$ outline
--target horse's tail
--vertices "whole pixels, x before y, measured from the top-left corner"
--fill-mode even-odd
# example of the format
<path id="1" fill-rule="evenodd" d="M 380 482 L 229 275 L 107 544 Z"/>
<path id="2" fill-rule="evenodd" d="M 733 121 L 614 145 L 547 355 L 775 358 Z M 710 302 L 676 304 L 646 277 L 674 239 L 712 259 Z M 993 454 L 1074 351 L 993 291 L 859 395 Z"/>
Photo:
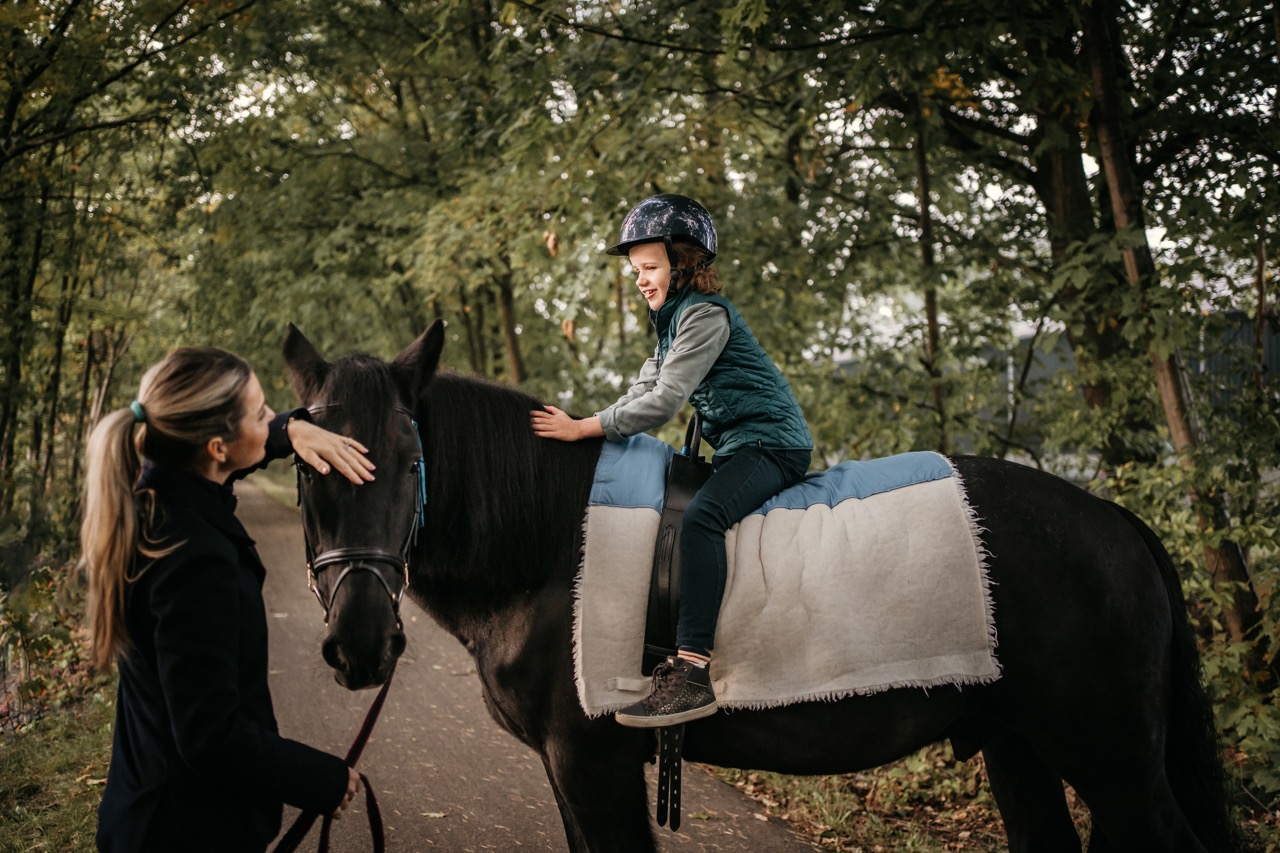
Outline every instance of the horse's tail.
<path id="1" fill-rule="evenodd" d="M 1241 849 L 1241 832 L 1232 815 L 1227 776 L 1223 763 L 1212 707 L 1203 685 L 1199 651 L 1187 615 L 1186 602 L 1176 570 L 1164 545 L 1152 530 L 1132 512 L 1115 505 L 1140 534 L 1160 568 L 1170 606 L 1172 623 L 1171 701 L 1165 751 L 1166 773 L 1176 800 L 1201 843 L 1212 853 L 1233 853 Z"/>

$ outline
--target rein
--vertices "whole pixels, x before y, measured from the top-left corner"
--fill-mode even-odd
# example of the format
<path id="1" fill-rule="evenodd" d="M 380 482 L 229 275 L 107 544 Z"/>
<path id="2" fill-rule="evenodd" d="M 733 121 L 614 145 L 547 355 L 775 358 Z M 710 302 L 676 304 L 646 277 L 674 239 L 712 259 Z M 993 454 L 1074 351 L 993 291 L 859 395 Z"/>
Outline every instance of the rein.
<path id="1" fill-rule="evenodd" d="M 398 555 L 386 549 L 377 546 L 336 548 L 317 554 L 313 547 L 305 520 L 307 508 L 303 498 L 303 462 L 297 462 L 298 504 L 304 517 L 303 533 L 309 587 L 323 608 L 327 625 L 333 601 L 342 583 L 352 572 L 363 571 L 373 574 L 390 598 L 398 627 L 403 628 L 400 607 L 409 579 L 409 554 L 416 543 L 418 534 L 425 526 L 425 512 L 428 499 L 425 456 L 417 421 L 407 409 L 396 405 L 396 411 L 408 417 L 418 444 L 419 456 L 412 466 L 416 473 L 417 488 L 415 497 L 414 518 L 408 535 Z M 334 583 L 326 600 L 317 583 L 318 575 L 328 567 L 342 563 L 347 564 Z M 388 565 L 402 578 L 399 590 L 394 592 L 382 573 L 371 567 L 369 563 Z M 308 412 L 313 416 L 329 409 L 341 408 L 341 402 L 308 407 Z"/>
<path id="2" fill-rule="evenodd" d="M 394 673 L 394 669 L 384 683 L 367 713 L 363 723 L 344 760 L 347 767 L 355 767 L 370 737 L 386 698 Z M 365 774 L 359 772 L 359 777 L 364 788 L 366 796 L 368 818 L 374 853 L 385 853 L 384 825 L 374 790 Z M 300 813 L 274 849 L 272 853 L 294 853 L 321 814 L 317 812 Z M 324 814 L 318 849 L 318 853 L 328 853 L 333 814 Z"/>

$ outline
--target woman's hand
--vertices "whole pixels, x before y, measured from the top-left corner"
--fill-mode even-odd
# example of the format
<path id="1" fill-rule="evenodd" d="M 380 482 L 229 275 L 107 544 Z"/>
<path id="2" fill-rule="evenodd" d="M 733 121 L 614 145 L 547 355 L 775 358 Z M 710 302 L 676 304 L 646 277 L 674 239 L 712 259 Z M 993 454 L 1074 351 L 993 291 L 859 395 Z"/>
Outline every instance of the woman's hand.
<path id="1" fill-rule="evenodd" d="M 543 410 L 532 410 L 531 415 L 531 423 L 534 433 L 540 437 L 568 441 L 574 441 L 586 438 L 603 436 L 603 432 L 598 416 L 577 420 L 554 406 L 545 406 Z"/>
<path id="2" fill-rule="evenodd" d="M 331 817 L 335 820 L 341 819 L 343 811 L 348 807 L 359 791 L 361 780 L 359 774 L 354 768 L 348 767 L 349 777 L 346 791 L 342 800 L 333 813 Z"/>
<path id="3" fill-rule="evenodd" d="M 376 466 L 367 458 L 368 449 L 354 439 L 333 433 L 307 421 L 295 419 L 288 423 L 286 430 L 295 453 L 304 461 L 322 474 L 327 474 L 331 466 L 356 485 L 375 479 L 372 473 Z"/>

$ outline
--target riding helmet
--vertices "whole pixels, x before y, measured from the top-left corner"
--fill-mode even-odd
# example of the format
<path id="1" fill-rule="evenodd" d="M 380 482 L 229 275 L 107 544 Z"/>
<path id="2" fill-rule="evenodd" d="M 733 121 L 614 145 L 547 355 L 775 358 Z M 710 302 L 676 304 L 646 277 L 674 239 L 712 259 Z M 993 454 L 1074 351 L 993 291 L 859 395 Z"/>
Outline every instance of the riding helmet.
<path id="1" fill-rule="evenodd" d="M 676 242 L 692 243 L 708 253 L 707 262 L 715 257 L 717 249 L 717 233 L 711 216 L 702 205 L 690 198 L 676 194 L 659 194 L 641 201 L 629 212 L 623 222 L 618 243 L 606 250 L 609 255 L 627 255 L 635 245 L 652 242 L 662 242 L 666 244 L 669 256 L 672 256 L 671 243 Z"/>

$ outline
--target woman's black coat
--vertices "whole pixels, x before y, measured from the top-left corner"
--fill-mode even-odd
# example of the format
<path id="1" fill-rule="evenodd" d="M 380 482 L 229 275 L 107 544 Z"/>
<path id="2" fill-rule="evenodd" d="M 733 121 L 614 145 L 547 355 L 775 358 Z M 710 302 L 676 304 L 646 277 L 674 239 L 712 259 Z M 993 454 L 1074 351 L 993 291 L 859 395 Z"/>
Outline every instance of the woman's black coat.
<path id="1" fill-rule="evenodd" d="M 126 588 L 125 614 L 131 646 L 119 661 L 120 678 L 112 758 L 99 815 L 97 842 L 102 851 L 262 851 L 279 832 L 284 803 L 319 812 L 334 811 L 345 793 L 348 776 L 343 760 L 279 736 L 268 686 L 267 624 L 262 594 L 265 572 L 251 539 L 234 514 L 235 498 L 230 488 L 193 474 L 148 464 L 138 487 L 156 493 L 155 529 L 162 544 L 182 543 L 175 551 L 152 562 L 139 561 L 140 576 Z M 267 459 L 289 453 L 283 415 L 273 424 Z"/>

